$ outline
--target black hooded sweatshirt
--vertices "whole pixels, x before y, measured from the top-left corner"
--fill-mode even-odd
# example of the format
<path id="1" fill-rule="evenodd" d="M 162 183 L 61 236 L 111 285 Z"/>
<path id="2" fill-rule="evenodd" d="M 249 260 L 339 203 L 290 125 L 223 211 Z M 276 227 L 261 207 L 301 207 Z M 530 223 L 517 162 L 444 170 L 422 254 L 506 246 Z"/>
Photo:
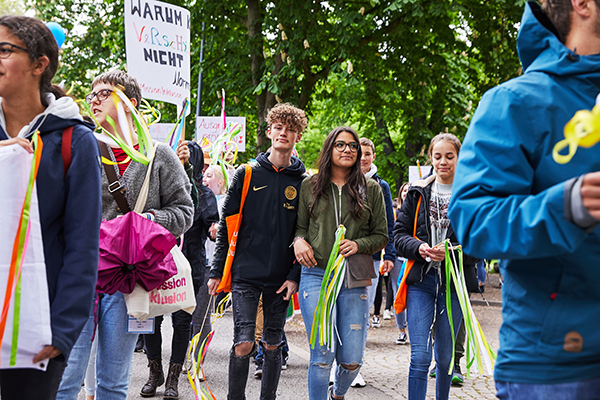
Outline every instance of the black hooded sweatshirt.
<path id="1" fill-rule="evenodd" d="M 192 272 L 194 287 L 197 294 L 204 281 L 206 266 L 206 262 L 205 241 L 207 240 L 208 230 L 213 222 L 218 222 L 219 218 L 216 197 L 210 189 L 202 184 L 203 175 L 204 159 L 203 151 L 197 143 L 190 141 L 188 145 L 190 152 L 190 157 L 189 162 L 194 166 L 194 179 L 199 195 L 198 207 L 195 211 L 193 225 L 184 235 L 183 253 L 189 261 L 192 268 Z"/>
<path id="2" fill-rule="evenodd" d="M 269 153 L 260 153 L 256 162 L 251 163 L 252 173 L 249 189 L 242 212 L 243 216 L 236 247 L 235 257 L 232 266 L 232 282 L 246 283 L 265 288 L 278 288 L 287 280 L 300 281 L 300 266 L 295 262 L 294 250 L 290 246 L 294 236 L 298 204 L 298 196 L 301 184 L 306 175 L 303 163 L 297 157 L 292 157 L 290 166 L 279 169 L 268 160 Z M 245 172 L 244 166 L 240 166 L 236 171 L 224 202 L 210 277 L 221 279 L 229 246 L 226 225 L 226 217 L 239 213 Z"/>

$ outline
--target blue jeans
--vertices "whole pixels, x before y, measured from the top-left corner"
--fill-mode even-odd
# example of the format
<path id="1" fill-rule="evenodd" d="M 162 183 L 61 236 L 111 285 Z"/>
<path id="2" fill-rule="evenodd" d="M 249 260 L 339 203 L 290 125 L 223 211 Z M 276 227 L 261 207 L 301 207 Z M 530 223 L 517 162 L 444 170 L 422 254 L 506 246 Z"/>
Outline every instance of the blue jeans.
<path id="1" fill-rule="evenodd" d="M 334 385 L 334 394 L 339 397 L 345 395 L 354 379 L 358 374 L 362 363 L 368 329 L 369 306 L 367 298 L 367 287 L 349 289 L 342 287 L 338 296 L 334 312 L 337 334 L 341 339 L 341 344 L 336 340 L 334 347 L 334 352 L 330 352 L 326 346 L 315 344 L 315 348 L 310 350 L 310 361 L 308 373 L 308 380 L 309 400 L 319 400 L 326 399 L 329 382 L 330 371 L 334 358 L 338 365 Z M 318 302 L 320 289 L 324 274 L 324 269 L 318 268 L 308 268 L 303 265 L 298 298 L 307 334 L 310 338 L 314 313 Z M 344 366 L 355 366 L 359 367 L 350 371 Z"/>
<path id="2" fill-rule="evenodd" d="M 600 377 L 588 380 L 575 382 L 552 384 L 534 384 L 510 382 L 496 381 L 497 397 L 501 400 L 544 400 L 548 399 L 557 400 L 596 400 L 600 399 Z"/>
<path id="3" fill-rule="evenodd" d="M 245 356 L 235 356 L 235 346 L 242 343 L 255 343 L 256 316 L 259 300 L 262 292 L 263 304 L 263 334 L 261 340 L 261 345 L 278 346 L 274 351 L 263 348 L 263 373 L 261 381 L 261 400 L 275 399 L 281 370 L 281 357 L 284 329 L 289 302 L 283 299 L 285 293 L 276 294 L 278 288 L 270 289 L 242 283 L 232 282 L 232 297 L 234 324 L 234 346 L 230 351 L 229 372 L 229 387 L 228 400 L 244 400 L 250 359 L 256 356 L 256 350 Z"/>
<path id="4" fill-rule="evenodd" d="M 486 279 L 485 260 L 480 260 L 476 265 L 477 269 L 477 273 L 478 283 L 481 285 L 485 284 Z"/>
<path id="5" fill-rule="evenodd" d="M 97 388 L 96 395 L 98 400 L 127 399 L 129 380 L 129 373 L 134 350 L 138 334 L 126 334 L 127 318 L 127 312 L 124 298 L 122 293 L 118 292 L 113 295 L 104 295 L 99 299 L 97 313 L 97 337 L 98 345 L 96 361 L 96 368 Z M 92 345 L 92 338 L 94 330 L 94 318 L 93 310 L 69 357 L 56 400 L 76 400 L 85 375 Z"/>
<path id="6" fill-rule="evenodd" d="M 445 291 L 439 281 L 438 272 L 432 269 L 425 276 L 422 282 L 408 286 L 407 299 L 407 309 L 408 329 L 411 342 L 411 356 L 409 374 L 409 400 L 422 400 L 426 399 L 428 372 L 432 355 L 432 328 L 435 317 L 436 325 L 435 341 L 436 381 L 436 400 L 448 400 L 452 375 L 448 373 L 453 351 L 454 351 L 446 307 L 446 296 L 451 290 Z M 451 302 L 454 332 L 456 338 L 462 319 L 462 314 L 456 293 L 451 293 Z"/>
<path id="7" fill-rule="evenodd" d="M 394 299 L 396 295 L 398 290 L 398 280 L 401 268 L 405 258 L 398 257 L 395 262 L 394 267 L 389 273 L 389 278 L 391 281 L 394 297 Z M 407 326 L 406 315 L 406 311 L 401 312 L 403 313 L 397 314 L 394 312 L 395 318 L 398 329 L 405 329 Z"/>

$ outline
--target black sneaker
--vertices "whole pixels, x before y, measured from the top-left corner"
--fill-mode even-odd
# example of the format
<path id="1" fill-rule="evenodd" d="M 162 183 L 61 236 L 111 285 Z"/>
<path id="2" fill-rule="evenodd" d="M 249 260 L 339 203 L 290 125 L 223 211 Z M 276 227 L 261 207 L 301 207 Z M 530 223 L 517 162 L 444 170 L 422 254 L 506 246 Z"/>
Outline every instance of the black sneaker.
<path id="1" fill-rule="evenodd" d="M 452 385 L 455 386 L 462 386 L 464 382 L 464 378 L 461 371 L 460 366 L 459 364 L 455 364 L 452 376 Z"/>
<path id="2" fill-rule="evenodd" d="M 256 369 L 254 375 L 255 379 L 261 379 L 262 377 L 262 362 L 256 364 Z"/>
<path id="3" fill-rule="evenodd" d="M 405 345 L 408 343 L 407 338 L 407 334 L 404 332 L 400 332 L 399 336 L 396 340 L 395 343 L 399 345 Z"/>

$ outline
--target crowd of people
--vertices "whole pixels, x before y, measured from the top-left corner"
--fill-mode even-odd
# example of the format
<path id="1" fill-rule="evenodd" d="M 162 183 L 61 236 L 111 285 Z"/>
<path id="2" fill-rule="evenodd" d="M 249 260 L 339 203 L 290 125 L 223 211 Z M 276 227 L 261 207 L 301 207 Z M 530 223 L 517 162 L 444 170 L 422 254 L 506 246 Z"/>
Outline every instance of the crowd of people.
<path id="1" fill-rule="evenodd" d="M 593 108 L 600 89 L 600 5 L 598 0 L 548 0 L 542 5 L 527 3 L 517 44 L 525 74 L 485 93 L 463 142 L 451 133 L 440 133 L 430 140 L 427 156 L 433 171 L 422 179 L 401 185 L 394 200 L 388 183 L 377 174 L 375 144 L 348 126 L 334 128 L 325 137 L 316 172 L 310 176 L 294 150 L 309 122 L 304 111 L 288 103 L 276 104 L 266 116 L 271 147 L 250 163 L 228 171 L 211 161 L 196 142 L 181 142 L 176 151 L 155 140 L 153 161 L 148 165 L 130 158 L 121 147 L 96 140 L 96 126 L 81 116 L 77 103 L 51 82 L 58 67 L 58 47 L 49 29 L 34 17 L 0 16 L 0 150 L 10 146 L 33 154 L 32 137 L 37 134 L 44 143 L 36 184 L 50 304 L 52 339 L 31 361 L 49 360 L 45 368 L 0 368 L 0 391 L 3 399 L 76 399 L 85 379 L 87 399 L 127 399 L 134 350 L 146 351 L 149 379 L 139 392 L 142 397 L 153 397 L 163 383 L 165 399 L 179 399 L 178 383 L 192 335 L 200 333 L 201 341 L 211 333 L 210 308 L 219 292 L 231 291 L 234 340 L 229 355 L 228 400 L 244 399 L 251 361 L 256 361 L 262 399 L 276 399 L 281 371 L 287 361 L 285 325 L 290 299 L 297 292 L 309 344 L 308 391 L 310 400 L 343 399 L 351 386 L 364 386 L 360 373 L 369 329 L 380 327 L 381 285 L 387 276 L 390 299 L 405 285 L 405 311 L 397 314 L 389 301 L 383 316 L 395 317 L 399 344 L 410 344 L 408 399 L 426 399 L 428 375 L 436 378 L 436 399 L 448 399 L 451 383 L 463 380 L 458 363 L 466 332 L 455 280 L 447 280 L 445 265 L 448 252 L 462 245 L 465 291 L 483 293 L 482 259 L 498 258 L 503 276 L 503 319 L 495 377 L 499 399 L 598 399 L 600 391 L 600 331 L 592 321 L 600 310 L 597 283 L 600 242 L 600 159 L 593 148 L 580 149 L 567 166 L 553 162 L 551 154 L 567 123 L 578 110 Z M 162 316 L 155 317 L 153 331 L 140 337 L 128 331 L 125 292 L 105 293 L 96 288 L 101 221 L 111 221 L 133 211 L 142 190 L 148 197 L 139 215 L 165 228 L 175 238 L 183 239 L 183 253 L 191 265 L 196 306 L 192 315 L 183 309 L 172 313 L 173 334 L 168 372 L 162 366 Z M 142 90 L 134 77 L 118 69 L 96 76 L 85 98 L 100 129 L 126 140 L 125 128 L 137 132 L 130 108 L 121 113 L 110 99 L 118 87 L 130 101 L 128 107 L 139 108 Z M 324 287 L 339 278 L 329 321 L 335 334 L 331 342 L 316 341 L 313 332 L 323 329 L 320 306 Z M 328 274 L 340 256 L 345 269 L 341 278 Z M 133 148 L 148 151 L 133 135 Z"/>

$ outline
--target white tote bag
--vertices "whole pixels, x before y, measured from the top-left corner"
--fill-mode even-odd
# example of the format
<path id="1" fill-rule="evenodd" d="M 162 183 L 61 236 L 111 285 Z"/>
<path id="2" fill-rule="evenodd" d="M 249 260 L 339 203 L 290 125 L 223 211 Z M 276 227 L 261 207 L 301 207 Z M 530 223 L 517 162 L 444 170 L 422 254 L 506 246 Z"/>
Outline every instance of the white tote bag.
<path id="1" fill-rule="evenodd" d="M 190 264 L 177 245 L 170 250 L 177 267 L 177 274 L 169 279 L 156 289 L 149 292 L 144 289 L 140 285 L 136 284 L 131 294 L 124 294 L 128 314 L 141 321 L 157 316 L 172 313 L 176 311 L 183 310 L 192 315 L 196 305 L 192 276 L 192 272 Z M 142 213 L 146 202 L 148 193 L 149 181 L 153 160 L 148 164 L 148 171 L 143 185 L 135 205 L 134 212 Z"/>
<path id="2" fill-rule="evenodd" d="M 49 299 L 36 185 L 34 184 L 31 200 L 28 237 L 21 270 L 20 295 L 20 311 L 15 320 L 15 309 L 16 287 L 13 286 L 12 296 L 9 300 L 8 312 L 0 350 L 0 369 L 15 368 L 30 368 L 46 370 L 47 360 L 34 364 L 32 363 L 33 357 L 52 341 Z M 17 144 L 0 148 L 0 187 L 5 188 L 0 200 L 0 311 L 4 307 L 5 297 L 14 244 L 29 181 L 33 156 Z"/>
<path id="3" fill-rule="evenodd" d="M 141 321 L 160 315 L 163 315 L 182 310 L 192 314 L 196 306 L 195 295 L 193 284 L 191 267 L 188 261 L 182 253 L 179 247 L 175 246 L 171 250 L 174 259 L 178 270 L 177 274 L 169 279 L 156 289 L 149 292 L 137 284 L 131 294 L 124 294 L 127 306 L 128 314 Z"/>

